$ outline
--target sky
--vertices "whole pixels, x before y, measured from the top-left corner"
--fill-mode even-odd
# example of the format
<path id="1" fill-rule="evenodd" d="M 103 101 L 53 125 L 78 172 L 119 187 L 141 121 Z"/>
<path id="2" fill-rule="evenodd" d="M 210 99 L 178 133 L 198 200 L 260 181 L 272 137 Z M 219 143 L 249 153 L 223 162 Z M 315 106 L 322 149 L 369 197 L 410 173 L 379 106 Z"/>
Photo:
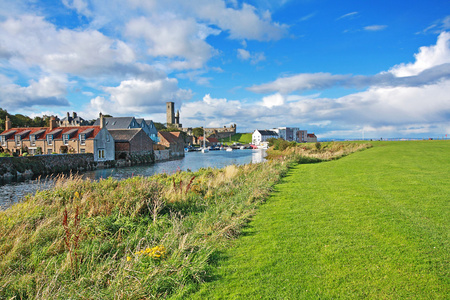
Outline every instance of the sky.
<path id="1" fill-rule="evenodd" d="M 237 124 L 237 132 L 243 132 L 280 127 L 295 127 L 315 133 L 319 139 L 390 138 L 441 138 L 450 132 L 450 0 L 417 1 L 303 0 L 68 0 L 0 0 L 0 107 L 12 114 L 18 113 L 30 116 L 56 115 L 61 118 L 74 111 L 87 120 L 97 118 L 100 112 L 118 117 L 133 116 L 165 123 L 165 102 L 172 101 L 180 112 L 180 122 L 185 127 L 219 127 Z"/>

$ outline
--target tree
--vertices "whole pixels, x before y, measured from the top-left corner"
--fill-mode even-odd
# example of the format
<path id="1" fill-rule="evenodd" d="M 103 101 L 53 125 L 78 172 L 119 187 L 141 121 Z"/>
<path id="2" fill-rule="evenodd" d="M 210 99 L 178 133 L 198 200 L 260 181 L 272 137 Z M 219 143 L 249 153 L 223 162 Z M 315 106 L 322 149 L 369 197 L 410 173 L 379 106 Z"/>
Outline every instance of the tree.
<path id="1" fill-rule="evenodd" d="M 163 124 L 158 122 L 154 122 L 155 128 L 159 131 L 164 130 L 162 129 L 167 129 L 167 127 Z"/>
<path id="2" fill-rule="evenodd" d="M 197 137 L 203 136 L 204 132 L 203 128 L 199 127 L 197 127 L 192 130 L 194 131 L 192 131 L 194 136 Z"/>

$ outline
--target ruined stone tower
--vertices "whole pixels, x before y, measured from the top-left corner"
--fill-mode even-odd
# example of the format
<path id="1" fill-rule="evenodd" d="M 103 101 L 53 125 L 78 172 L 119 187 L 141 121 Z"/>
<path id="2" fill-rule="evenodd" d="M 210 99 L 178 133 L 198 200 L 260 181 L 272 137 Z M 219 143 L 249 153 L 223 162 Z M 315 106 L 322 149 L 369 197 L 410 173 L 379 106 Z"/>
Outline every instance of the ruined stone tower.
<path id="1" fill-rule="evenodd" d="M 166 102 L 166 107 L 167 123 L 167 127 L 171 127 L 180 128 L 183 126 L 179 123 L 180 115 L 178 110 L 175 116 L 174 102 Z"/>

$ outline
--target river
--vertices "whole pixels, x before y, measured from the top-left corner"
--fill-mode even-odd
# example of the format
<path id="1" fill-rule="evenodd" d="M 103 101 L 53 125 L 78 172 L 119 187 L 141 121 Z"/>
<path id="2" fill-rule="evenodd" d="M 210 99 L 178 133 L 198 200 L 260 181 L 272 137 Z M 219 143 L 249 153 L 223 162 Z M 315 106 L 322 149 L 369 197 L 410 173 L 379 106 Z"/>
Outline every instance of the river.
<path id="1" fill-rule="evenodd" d="M 120 180 L 135 176 L 143 176 L 145 177 L 160 173 L 172 174 L 180 170 L 185 171 L 189 170 L 196 171 L 200 169 L 209 167 L 222 168 L 228 165 L 235 164 L 239 165 L 251 163 L 258 163 L 264 161 L 265 154 L 265 150 L 261 149 L 253 150 L 215 151 L 206 153 L 196 152 L 190 152 L 182 159 L 160 162 L 153 164 L 119 168 L 104 169 L 86 172 L 80 175 L 85 179 L 96 180 L 111 177 L 115 179 Z M 19 201 L 28 194 L 33 194 L 38 190 L 50 189 L 53 185 L 53 178 L 47 178 L 38 180 L 28 180 L 20 182 L 12 182 L 0 186 L 0 210 L 5 209 Z"/>

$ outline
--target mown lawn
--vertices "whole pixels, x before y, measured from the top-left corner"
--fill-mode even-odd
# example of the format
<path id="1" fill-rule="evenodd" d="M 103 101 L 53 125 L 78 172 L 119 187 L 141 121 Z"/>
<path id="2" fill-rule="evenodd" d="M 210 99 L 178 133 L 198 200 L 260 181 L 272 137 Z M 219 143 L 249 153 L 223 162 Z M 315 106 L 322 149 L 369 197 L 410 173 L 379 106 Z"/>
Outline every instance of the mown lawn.
<path id="1" fill-rule="evenodd" d="M 292 167 L 284 181 L 277 185 L 271 197 L 260 209 L 241 237 L 219 258 L 216 276 L 191 298 L 201 299 L 363 299 L 449 299 L 450 288 L 450 141 L 417 141 L 413 142 L 375 142 L 373 148 L 333 161 Z"/>

